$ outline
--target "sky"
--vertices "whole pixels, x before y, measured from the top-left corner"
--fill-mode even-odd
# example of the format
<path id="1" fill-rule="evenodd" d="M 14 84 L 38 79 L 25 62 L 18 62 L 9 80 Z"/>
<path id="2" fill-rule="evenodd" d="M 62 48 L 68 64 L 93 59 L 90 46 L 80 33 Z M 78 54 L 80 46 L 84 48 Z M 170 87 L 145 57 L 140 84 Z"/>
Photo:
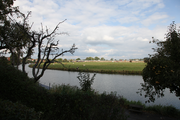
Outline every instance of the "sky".
<path id="1" fill-rule="evenodd" d="M 17 0 L 14 2 L 14 6 L 19 6 L 19 10 L 25 14 L 29 11 L 33 11 L 29 19 L 29 23 L 33 25 L 32 29 L 38 31 L 41 27 L 41 23 L 49 28 L 49 31 L 51 31 L 55 28 L 58 23 L 66 19 L 66 21 L 59 25 L 58 33 L 67 32 L 69 35 L 59 35 L 55 37 L 55 40 L 59 40 L 59 48 L 65 50 L 69 50 L 74 43 L 78 48 L 72 56 L 70 53 L 65 54 L 62 58 L 71 59 L 75 59 L 79 58 L 84 59 L 87 57 L 96 57 L 108 59 L 134 59 L 148 57 L 148 54 L 153 54 L 152 48 L 157 46 L 155 44 L 149 43 L 153 37 L 160 40 L 164 40 L 165 34 L 167 31 L 167 27 L 174 21 L 178 28 L 180 25 L 180 0 Z M 37 58 L 36 52 L 31 58 Z"/>

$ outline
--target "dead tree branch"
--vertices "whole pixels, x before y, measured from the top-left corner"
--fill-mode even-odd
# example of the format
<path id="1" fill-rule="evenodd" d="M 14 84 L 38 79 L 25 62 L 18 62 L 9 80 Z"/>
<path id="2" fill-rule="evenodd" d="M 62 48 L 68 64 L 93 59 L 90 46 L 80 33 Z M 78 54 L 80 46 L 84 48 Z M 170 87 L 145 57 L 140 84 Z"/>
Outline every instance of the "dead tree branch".
<path id="1" fill-rule="evenodd" d="M 38 50 L 38 58 L 36 62 L 33 67 L 32 71 L 35 82 L 37 82 L 43 75 L 45 71 L 51 63 L 53 63 L 57 57 L 62 56 L 64 54 L 69 52 L 69 53 L 73 54 L 77 48 L 76 48 L 74 43 L 73 45 L 69 50 L 61 51 L 60 53 L 58 46 L 59 42 L 54 40 L 55 35 L 57 35 L 56 31 L 58 30 L 60 24 L 64 22 L 65 20 L 61 22 L 54 28 L 54 30 L 49 34 L 47 27 L 46 28 L 46 34 L 44 33 L 43 26 L 42 27 L 41 32 L 40 30 L 40 34 L 37 34 Z M 57 54 L 51 59 L 49 58 L 53 53 Z M 47 41 L 45 45 L 42 43 L 45 41 Z M 42 68 L 41 72 L 40 73 L 40 68 Z M 58 35 L 60 35 L 59 33 Z"/>

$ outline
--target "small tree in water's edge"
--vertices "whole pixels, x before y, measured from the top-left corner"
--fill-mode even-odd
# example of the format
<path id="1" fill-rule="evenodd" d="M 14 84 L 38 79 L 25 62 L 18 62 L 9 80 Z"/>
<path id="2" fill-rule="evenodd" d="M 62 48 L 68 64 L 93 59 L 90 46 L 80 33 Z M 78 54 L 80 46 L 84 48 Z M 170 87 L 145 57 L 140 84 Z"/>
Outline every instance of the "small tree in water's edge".
<path id="1" fill-rule="evenodd" d="M 88 72 L 79 72 L 78 77 L 77 77 L 79 80 L 80 85 L 82 90 L 85 91 L 90 91 L 91 89 L 91 85 L 93 84 L 96 74 L 92 74 L 94 75 L 90 78 L 90 73 Z"/>

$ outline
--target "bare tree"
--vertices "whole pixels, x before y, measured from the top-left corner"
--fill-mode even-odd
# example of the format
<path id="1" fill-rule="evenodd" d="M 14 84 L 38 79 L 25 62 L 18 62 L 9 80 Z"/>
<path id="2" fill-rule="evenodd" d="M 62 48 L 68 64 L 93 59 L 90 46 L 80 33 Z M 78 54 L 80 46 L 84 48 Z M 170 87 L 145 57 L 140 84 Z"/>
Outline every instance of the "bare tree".
<path id="1" fill-rule="evenodd" d="M 27 58 L 31 56 L 35 47 L 39 48 L 38 49 L 37 57 L 38 57 L 36 64 L 33 67 L 32 72 L 36 83 L 41 77 L 42 77 L 45 71 L 50 64 L 58 57 L 68 52 L 72 54 L 74 53 L 77 48 L 74 45 L 68 50 L 63 51 L 63 50 L 60 51 L 58 47 L 58 41 L 54 40 L 55 36 L 58 35 L 65 34 L 63 33 L 56 33 L 57 29 L 58 31 L 58 26 L 65 21 L 65 20 L 59 23 L 51 33 L 49 33 L 47 27 L 44 33 L 43 27 L 42 25 L 42 29 L 38 32 L 34 31 L 31 30 L 32 26 L 29 26 L 28 22 L 28 18 L 32 12 L 28 12 L 26 16 L 18 10 L 18 7 L 12 7 L 13 3 L 13 1 L 8 0 L 6 1 L 1 1 L 0 3 L 2 4 L 2 8 L 0 8 L 2 15 L 1 13 L 0 24 L 0 50 L 4 50 L 4 48 L 6 53 L 9 50 L 12 55 L 12 58 L 14 59 L 14 54 L 17 54 L 19 59 L 20 57 L 20 52 L 23 53 L 22 58 L 22 70 L 25 74 L 26 73 L 25 69 L 25 65 Z M 16 19 L 12 16 L 14 12 L 17 16 L 17 18 L 22 18 L 21 22 L 17 22 L 17 19 Z M 40 71 L 40 66 L 43 62 L 45 59 L 45 61 L 43 65 L 41 73 Z M 56 55 L 52 58 L 54 59 L 49 59 L 50 54 L 54 54 Z M 18 36 L 20 35 L 17 33 L 21 33 L 22 36 Z M 47 42 L 46 43 L 46 44 L 43 43 Z M 11 34 L 8 33 L 13 33 Z M 14 61 L 13 62 L 15 65 Z"/>
<path id="2" fill-rule="evenodd" d="M 60 52 L 60 49 L 56 46 L 58 46 L 58 41 L 54 40 L 54 38 L 56 35 L 64 34 L 68 34 L 66 33 L 59 33 L 57 34 L 56 31 L 58 30 L 58 26 L 65 21 L 65 20 L 61 22 L 60 22 L 51 33 L 49 33 L 47 28 L 46 27 L 46 32 L 43 31 L 43 25 L 42 28 L 39 34 L 37 34 L 37 40 L 38 46 L 37 44 L 38 50 L 38 57 L 37 61 L 33 67 L 32 71 L 35 82 L 37 82 L 43 75 L 45 71 L 51 63 L 53 63 L 56 58 L 63 55 L 64 53 L 68 53 L 68 52 L 72 54 L 74 53 L 77 48 L 76 48 L 74 43 L 71 48 L 68 50 L 63 51 L 63 48 Z M 50 55 L 55 55 L 51 60 L 49 57 Z M 44 44 L 43 43 L 44 40 L 47 40 L 46 45 Z M 40 69 L 41 64 L 43 64 L 42 67 L 42 69 L 40 73 Z"/>
<path id="3" fill-rule="evenodd" d="M 59 25 L 63 23 L 65 20 L 61 22 L 59 22 L 52 32 L 49 33 L 47 26 L 44 32 L 43 26 L 41 23 L 41 29 L 39 32 L 31 30 L 32 26 L 32 24 L 30 28 L 28 22 L 28 17 L 30 16 L 31 12 L 28 12 L 27 16 L 26 16 L 22 14 L 23 20 L 23 22 L 20 26 L 20 24 L 16 22 L 16 23 L 21 29 L 26 37 L 27 40 L 25 41 L 28 41 L 25 47 L 24 46 L 25 51 L 24 54 L 25 52 L 22 62 L 22 70 L 25 74 L 26 73 L 25 68 L 25 64 L 28 57 L 32 55 L 32 53 L 33 49 L 37 47 L 37 60 L 35 64 L 33 66 L 32 71 L 35 82 L 37 82 L 43 75 L 45 71 L 51 63 L 53 63 L 56 58 L 63 55 L 65 53 L 69 53 L 73 54 L 77 48 L 76 48 L 74 43 L 71 48 L 67 50 L 63 51 L 63 48 L 61 51 L 58 47 L 58 41 L 54 39 L 56 35 L 68 34 L 66 33 L 57 33 L 57 31 L 59 27 Z M 50 55 L 53 55 L 51 54 L 56 55 L 51 59 L 50 60 Z M 42 69 L 40 72 L 40 67 L 42 64 Z"/>

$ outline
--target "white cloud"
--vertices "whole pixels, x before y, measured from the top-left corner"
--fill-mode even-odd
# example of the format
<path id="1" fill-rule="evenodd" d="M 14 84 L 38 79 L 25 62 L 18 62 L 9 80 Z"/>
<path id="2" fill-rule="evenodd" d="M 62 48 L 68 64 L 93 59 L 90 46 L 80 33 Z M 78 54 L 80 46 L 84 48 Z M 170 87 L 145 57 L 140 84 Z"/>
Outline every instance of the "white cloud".
<path id="1" fill-rule="evenodd" d="M 95 41 L 95 38 L 90 36 L 89 37 L 88 35 L 87 40 L 94 41 Z"/>
<path id="2" fill-rule="evenodd" d="M 106 35 L 103 37 L 103 40 L 110 41 L 114 40 L 114 38 Z"/>
<path id="3" fill-rule="evenodd" d="M 126 17 L 120 18 L 118 21 L 121 23 L 125 23 L 136 22 L 140 19 L 139 18 L 134 16 L 128 16 Z"/>
<path id="4" fill-rule="evenodd" d="M 98 52 L 94 49 L 87 49 L 89 50 L 85 50 L 85 52 L 90 53 L 96 53 Z"/>
<path id="5" fill-rule="evenodd" d="M 150 40 L 146 38 L 141 41 L 148 41 Z"/>
<path id="6" fill-rule="evenodd" d="M 158 20 L 162 20 L 163 19 L 168 18 L 168 15 L 164 13 L 154 13 L 154 14 L 150 16 L 144 20 L 142 22 L 143 25 L 148 26 L 158 21 Z"/>
<path id="7" fill-rule="evenodd" d="M 33 29 L 34 30 L 38 31 L 42 22 L 44 26 L 47 26 L 52 31 L 59 22 L 68 19 L 62 24 L 60 24 L 58 32 L 68 32 L 69 36 L 65 35 L 56 36 L 55 40 L 59 40 L 60 45 L 59 46 L 64 49 L 69 49 L 74 42 L 79 49 L 73 54 L 81 58 L 85 58 L 88 56 L 99 56 L 106 57 L 107 60 L 113 57 L 120 58 L 126 58 L 137 57 L 142 58 L 146 56 L 153 51 L 150 49 L 154 46 L 148 43 L 154 37 L 163 41 L 168 25 L 172 22 L 168 20 L 174 19 L 178 23 L 180 23 L 179 19 L 175 19 L 177 16 L 171 16 L 166 10 L 167 5 L 166 1 L 162 0 L 113 0 L 109 1 L 105 0 L 67 0 L 69 1 L 61 0 L 34 0 L 31 2 L 28 0 L 15 0 L 15 6 L 17 5 L 23 13 L 27 13 L 27 11 L 32 11 L 32 17 L 30 17 L 30 23 L 34 22 Z M 69 54 L 67 57 L 71 57 Z M 176 11 L 172 11 L 175 13 Z"/>

